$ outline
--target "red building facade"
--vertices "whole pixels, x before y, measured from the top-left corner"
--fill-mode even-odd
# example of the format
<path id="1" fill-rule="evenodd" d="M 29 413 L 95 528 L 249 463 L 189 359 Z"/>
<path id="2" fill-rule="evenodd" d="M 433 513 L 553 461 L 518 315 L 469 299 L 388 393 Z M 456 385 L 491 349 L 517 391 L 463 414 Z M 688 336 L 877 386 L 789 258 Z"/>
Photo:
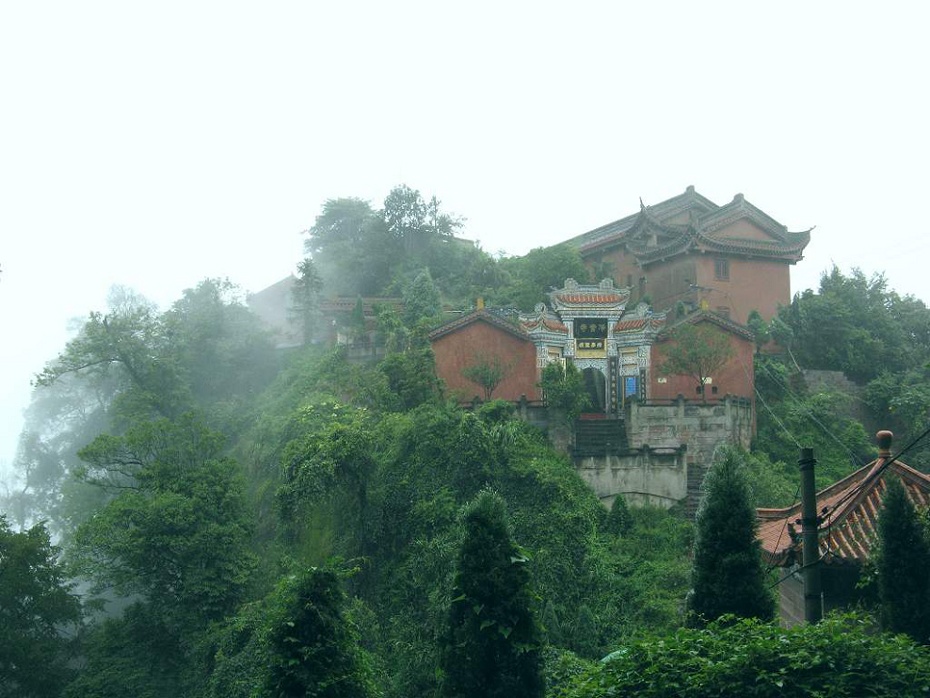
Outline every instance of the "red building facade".
<path id="1" fill-rule="evenodd" d="M 442 326 L 431 333 L 430 338 L 435 357 L 436 373 L 443 381 L 449 394 L 461 401 L 470 401 L 475 398 L 484 399 L 484 387 L 466 377 L 467 368 L 483 363 L 502 367 L 503 378 L 493 391 L 492 398 L 516 401 L 525 396 L 528 400 L 540 400 L 535 344 L 522 327 L 486 310 L 478 310 Z"/>
<path id="2" fill-rule="evenodd" d="M 745 325 L 751 311 L 756 310 L 766 319 L 774 318 L 779 306 L 790 303 L 790 266 L 799 261 L 810 239 L 810 231 L 793 232 L 737 194 L 730 203 L 720 206 L 688 187 L 685 193 L 652 206 L 641 205 L 639 212 L 573 238 L 567 242 L 579 250 L 587 265 L 599 275 L 611 274 L 619 286 L 629 287 L 633 301 L 646 300 L 657 310 L 671 309 L 682 303 L 688 310 L 709 309 Z"/>

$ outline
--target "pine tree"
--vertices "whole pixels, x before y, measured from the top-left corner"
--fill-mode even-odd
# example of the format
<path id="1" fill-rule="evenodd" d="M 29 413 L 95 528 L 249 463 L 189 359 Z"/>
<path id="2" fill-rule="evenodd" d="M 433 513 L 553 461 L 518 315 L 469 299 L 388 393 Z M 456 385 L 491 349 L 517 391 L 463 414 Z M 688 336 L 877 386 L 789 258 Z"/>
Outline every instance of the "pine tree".
<path id="1" fill-rule="evenodd" d="M 930 608 L 928 590 L 930 579 L 930 545 L 913 505 L 908 498 L 904 487 L 897 478 L 888 477 L 886 491 L 878 520 L 880 552 L 877 558 L 878 586 L 882 620 L 886 629 L 895 632 L 905 633 L 917 641 L 925 643 L 930 639 Z"/>
<path id="2" fill-rule="evenodd" d="M 511 538 L 503 499 L 496 493 L 484 489 L 467 508 L 463 515 L 464 537 L 459 551 L 453 596 L 449 614 L 449 625 L 442 649 L 442 668 L 444 672 L 442 695 L 448 698 L 540 698 L 545 691 L 541 671 L 541 632 L 531 609 L 530 577 L 526 557 Z"/>
<path id="3" fill-rule="evenodd" d="M 696 516 L 692 585 L 689 601 L 689 621 L 697 625 L 712 621 L 727 613 L 741 617 L 756 617 L 767 620 L 774 616 L 773 597 L 766 584 L 759 543 L 756 537 L 756 517 L 738 453 L 728 448 L 715 462 L 705 477 L 703 498 Z"/>

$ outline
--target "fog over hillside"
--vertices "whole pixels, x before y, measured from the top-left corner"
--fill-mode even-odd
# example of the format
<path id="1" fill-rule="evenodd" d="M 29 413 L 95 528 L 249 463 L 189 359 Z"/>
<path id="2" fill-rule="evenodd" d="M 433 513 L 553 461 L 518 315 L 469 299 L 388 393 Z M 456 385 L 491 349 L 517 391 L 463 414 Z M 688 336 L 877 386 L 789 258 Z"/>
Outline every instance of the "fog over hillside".
<path id="1" fill-rule="evenodd" d="M 805 258 L 793 271 L 794 290 L 812 287 L 829 265 L 886 272 L 896 290 L 930 299 L 930 280 L 922 269 L 928 237 L 922 230 L 923 167 L 930 154 L 923 72 L 930 50 L 920 33 L 930 9 L 911 5 L 883 9 L 801 5 L 757 9 L 723 2 L 663 6 L 474 4 L 450 9 L 417 2 L 341 6 L 160 3 L 157 8 L 56 2 L 8 4 L 0 12 L 0 52 L 6 101 L 17 106 L 0 116 L 0 183 L 5 194 L 0 216 L 0 315 L 6 329 L 0 351 L 0 462 L 11 461 L 32 376 L 64 346 L 71 320 L 103 308 L 111 285 L 127 285 L 165 308 L 204 277 L 228 277 L 248 291 L 258 291 L 292 272 L 302 256 L 302 235 L 328 198 L 354 195 L 377 204 L 400 182 L 442 199 L 445 208 L 468 219 L 462 234 L 489 250 L 517 254 L 571 237 L 679 193 L 689 185 L 720 205 L 740 193 L 794 231 L 815 227 Z"/>

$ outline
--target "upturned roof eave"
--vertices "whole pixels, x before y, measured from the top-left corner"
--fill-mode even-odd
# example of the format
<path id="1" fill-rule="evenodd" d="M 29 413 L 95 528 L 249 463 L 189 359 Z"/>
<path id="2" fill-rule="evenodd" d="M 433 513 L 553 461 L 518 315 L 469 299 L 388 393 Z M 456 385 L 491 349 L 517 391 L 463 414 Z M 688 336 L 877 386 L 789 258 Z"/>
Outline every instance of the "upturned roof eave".
<path id="1" fill-rule="evenodd" d="M 829 554 L 833 564 L 860 564 L 871 553 L 867 540 L 873 532 L 877 509 L 874 495 L 889 468 L 930 497 L 930 478 L 905 463 L 896 460 L 886 467 L 887 457 L 880 457 L 820 491 L 816 495 L 817 511 L 823 513 L 827 509 L 819 528 L 819 545 L 823 554 Z M 801 543 L 792 540 L 787 531 L 788 526 L 801 517 L 801 507 L 799 503 L 787 508 L 761 508 L 757 510 L 763 555 L 773 564 L 785 564 L 794 553 L 795 558 L 802 549 Z M 765 537 L 768 532 L 774 535 L 776 529 L 783 533 L 775 542 L 775 549 L 766 546 L 772 541 Z M 867 511 L 859 513 L 865 502 L 872 502 Z M 839 504 L 838 508 L 830 509 L 831 501 Z M 849 496 L 857 488 L 863 488 L 854 496 Z M 847 530 L 847 522 L 854 527 Z"/>
<path id="2" fill-rule="evenodd" d="M 592 250 L 604 245 L 616 244 L 636 222 L 644 209 L 656 220 L 663 221 L 690 209 L 697 208 L 710 212 L 720 208 L 717 204 L 695 191 L 693 186 L 689 186 L 684 193 L 678 195 L 654 205 L 642 207 L 640 211 L 571 238 L 565 242 L 583 252 Z"/>

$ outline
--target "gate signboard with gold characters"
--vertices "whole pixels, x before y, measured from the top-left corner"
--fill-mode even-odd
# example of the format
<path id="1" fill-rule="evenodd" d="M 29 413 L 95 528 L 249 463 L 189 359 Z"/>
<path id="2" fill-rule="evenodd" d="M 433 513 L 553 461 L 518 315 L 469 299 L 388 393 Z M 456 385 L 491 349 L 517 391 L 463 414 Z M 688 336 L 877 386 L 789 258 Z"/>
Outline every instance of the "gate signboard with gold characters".
<path id="1" fill-rule="evenodd" d="M 574 320 L 575 357 L 580 358 L 607 358 L 608 319 L 604 318 L 578 318 Z"/>

